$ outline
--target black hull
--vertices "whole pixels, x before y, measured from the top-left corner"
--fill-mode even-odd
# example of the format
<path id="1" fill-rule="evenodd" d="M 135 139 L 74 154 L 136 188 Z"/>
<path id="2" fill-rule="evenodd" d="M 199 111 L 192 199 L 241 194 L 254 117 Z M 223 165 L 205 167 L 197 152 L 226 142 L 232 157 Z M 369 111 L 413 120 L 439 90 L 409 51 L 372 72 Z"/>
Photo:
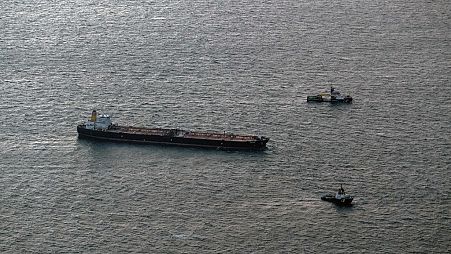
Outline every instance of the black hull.
<path id="1" fill-rule="evenodd" d="M 87 129 L 82 126 L 77 126 L 77 131 L 80 139 L 81 138 L 110 141 L 121 142 L 145 144 L 181 146 L 189 147 L 208 148 L 227 150 L 265 150 L 268 139 L 263 139 L 252 141 L 215 140 L 211 139 L 192 138 L 161 135 L 156 135 L 133 133 L 127 133 L 105 130 L 97 130 Z"/>
<path id="2" fill-rule="evenodd" d="M 331 195 L 326 195 L 321 197 L 322 200 L 325 201 L 331 202 L 337 205 L 345 206 L 349 206 L 352 205 L 353 197 L 351 197 L 340 199 L 335 198 L 335 196 Z"/>

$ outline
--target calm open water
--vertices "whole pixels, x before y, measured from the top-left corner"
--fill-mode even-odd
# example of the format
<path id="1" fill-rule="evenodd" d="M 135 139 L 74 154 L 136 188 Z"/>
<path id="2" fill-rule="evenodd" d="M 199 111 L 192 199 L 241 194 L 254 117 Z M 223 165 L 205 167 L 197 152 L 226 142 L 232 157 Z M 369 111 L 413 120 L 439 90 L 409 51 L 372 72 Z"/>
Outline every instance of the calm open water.
<path id="1" fill-rule="evenodd" d="M 30 1 L 8 0 L 0 2 L 0 189 L 0 253 L 426 253 L 451 253 L 451 247 L 451 95 L 451 2 L 447 0 L 422 1 L 338 0 L 236 0 L 218 1 L 184 0 L 96 1 L 92 0 Z M 270 136 L 269 150 L 262 152 L 236 152 L 95 142 L 77 139 L 76 125 L 88 117 L 92 108 L 112 114 L 117 123 L 130 125 L 223 131 Z M 355 98 L 353 105 L 306 104 L 306 96 L 327 89 L 331 84 Z M 335 191 L 341 183 L 356 198 L 353 208 L 340 208 L 320 200 L 321 195 Z"/>

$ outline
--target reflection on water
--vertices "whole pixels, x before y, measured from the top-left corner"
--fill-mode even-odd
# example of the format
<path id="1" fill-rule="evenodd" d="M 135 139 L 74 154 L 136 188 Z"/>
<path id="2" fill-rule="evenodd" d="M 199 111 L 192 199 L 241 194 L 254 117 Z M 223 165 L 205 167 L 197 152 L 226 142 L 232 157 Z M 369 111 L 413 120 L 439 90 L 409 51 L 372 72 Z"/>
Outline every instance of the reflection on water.
<path id="1" fill-rule="evenodd" d="M 441 0 L 428 3 L 413 1 L 381 4 L 377 1 L 366 2 L 232 1 L 225 2 L 199 1 L 156 2 L 148 1 L 120 3 L 111 0 L 98 2 L 75 1 L 45 2 L 1 2 L 2 18 L 0 51 L 1 97 L 0 146 L 2 225 L 0 232 L 0 252 L 143 252 L 147 253 L 186 252 L 290 253 L 365 252 L 414 252 L 439 253 L 448 250 L 449 201 L 447 197 L 451 148 L 450 144 L 449 71 L 448 40 L 449 21 L 443 11 L 448 3 Z M 270 137 L 267 150 L 258 153 L 87 141 L 77 138 L 76 125 L 87 118 L 93 109 L 111 114 L 117 123 L 127 125 L 254 134 Z M 307 96 L 328 89 L 332 85 L 353 97 L 353 103 L 340 105 L 306 103 Z M 339 207 L 320 200 L 321 195 L 334 191 L 341 183 L 355 198 L 353 207 Z"/>

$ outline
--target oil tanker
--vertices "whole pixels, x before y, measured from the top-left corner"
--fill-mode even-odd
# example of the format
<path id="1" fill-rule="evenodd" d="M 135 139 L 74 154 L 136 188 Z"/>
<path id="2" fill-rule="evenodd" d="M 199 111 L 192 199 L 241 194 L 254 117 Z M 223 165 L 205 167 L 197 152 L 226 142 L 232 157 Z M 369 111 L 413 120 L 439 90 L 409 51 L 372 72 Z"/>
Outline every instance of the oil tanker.
<path id="1" fill-rule="evenodd" d="M 191 147 L 210 148 L 229 150 L 264 150 L 269 139 L 263 136 L 247 135 L 238 135 L 230 133 L 205 132 L 193 131 L 178 129 L 156 128 L 137 127 L 129 126 L 123 126 L 113 123 L 110 116 L 106 114 L 98 114 L 94 109 L 89 120 L 76 126 L 79 138 L 84 138 L 102 140 L 147 144 L 155 144 L 181 146 Z"/>

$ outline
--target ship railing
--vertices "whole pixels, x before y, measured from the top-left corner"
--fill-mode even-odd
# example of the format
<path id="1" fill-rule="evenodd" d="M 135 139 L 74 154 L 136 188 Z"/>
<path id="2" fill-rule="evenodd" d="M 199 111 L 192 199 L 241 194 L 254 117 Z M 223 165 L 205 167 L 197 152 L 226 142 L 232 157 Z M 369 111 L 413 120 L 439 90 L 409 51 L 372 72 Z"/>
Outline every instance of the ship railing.
<path id="1" fill-rule="evenodd" d="M 199 137 L 216 139 L 233 140 L 244 140 L 242 141 L 249 140 L 256 140 L 259 138 L 256 136 L 250 136 L 238 135 L 227 133 L 224 134 L 220 133 L 197 132 L 186 132 L 184 136 L 187 137 Z"/>
<path id="2" fill-rule="evenodd" d="M 115 129 L 117 130 L 124 131 L 124 132 L 136 134 L 136 133 L 145 134 L 163 135 L 166 136 L 174 136 L 175 133 L 173 129 L 169 129 L 153 128 L 146 128 L 130 126 L 117 126 Z"/>
<path id="3" fill-rule="evenodd" d="M 173 129 L 151 128 L 153 129 L 137 127 L 129 126 L 113 126 L 112 129 L 125 132 L 134 134 L 138 133 L 143 134 L 150 134 L 166 136 L 177 137 L 182 137 L 203 138 L 225 140 L 258 141 L 262 139 L 257 136 L 243 135 L 236 135 L 232 133 L 213 133 L 205 132 L 187 131 L 179 129 Z"/>

